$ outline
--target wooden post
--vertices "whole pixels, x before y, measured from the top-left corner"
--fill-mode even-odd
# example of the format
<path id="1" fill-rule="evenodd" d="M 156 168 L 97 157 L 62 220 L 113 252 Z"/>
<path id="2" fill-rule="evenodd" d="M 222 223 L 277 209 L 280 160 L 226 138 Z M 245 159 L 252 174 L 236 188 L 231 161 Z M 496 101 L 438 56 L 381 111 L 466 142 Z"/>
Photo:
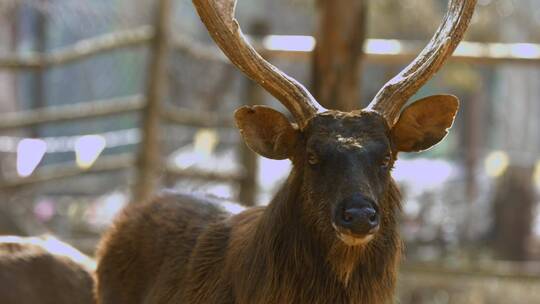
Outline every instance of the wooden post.
<path id="1" fill-rule="evenodd" d="M 474 220 L 473 203 L 478 199 L 478 183 L 477 176 L 480 162 L 481 152 L 484 145 L 486 133 L 485 114 L 486 112 L 485 105 L 487 101 L 486 91 L 483 84 L 480 82 L 475 89 L 475 92 L 470 100 L 461 101 L 461 111 L 465 117 L 460 132 L 462 142 L 461 146 L 466 147 L 460 153 L 460 158 L 464 160 L 465 178 L 465 197 L 467 201 L 465 219 L 460 236 L 464 245 L 469 245 L 473 241 L 473 234 L 471 228 Z"/>
<path id="2" fill-rule="evenodd" d="M 348 111 L 362 107 L 360 101 L 360 82 L 361 60 L 366 33 L 366 23 L 367 1 L 363 0 L 318 0 L 319 16 L 318 30 L 315 36 L 317 41 L 313 56 L 312 89 L 316 98 L 327 108 Z"/>
<path id="3" fill-rule="evenodd" d="M 18 100 L 17 92 L 18 84 L 16 76 L 8 71 L 0 71 L 0 113 L 5 113 L 16 110 L 17 107 L 16 100 Z M 15 53 L 17 49 L 18 41 L 18 19 L 20 12 L 20 4 L 16 3 L 9 12 L 9 17 L 0 20 L 0 36 L 2 40 L 10 42 L 9 51 Z M 0 234 L 24 235 L 24 231 L 20 228 L 12 217 L 5 211 L 10 205 L 10 198 L 14 197 L 14 191 L 9 189 L 0 189 L 0 220 Z M 6 165 L 10 168 L 16 161 L 15 155 L 6 154 L 0 153 L 0 184 L 4 182 L 6 177 L 3 173 L 8 171 L 2 166 Z M 4 133 L 0 131 L 1 136 Z"/>
<path id="4" fill-rule="evenodd" d="M 34 32 L 35 37 L 34 42 L 34 48 L 37 53 L 44 54 L 47 50 L 47 32 L 48 24 L 47 15 L 44 11 L 48 3 L 48 0 L 41 0 L 38 7 L 35 9 Z M 38 68 L 33 73 L 31 83 L 31 109 L 39 109 L 46 106 L 45 76 L 46 70 L 43 68 Z M 30 136 L 36 138 L 40 136 L 40 130 L 39 126 L 35 126 L 30 129 Z"/>
<path id="5" fill-rule="evenodd" d="M 160 0 L 156 8 L 155 33 L 154 39 L 152 45 L 147 78 L 147 103 L 142 111 L 142 138 L 137 163 L 137 177 L 132 193 L 132 200 L 136 202 L 144 202 L 151 198 L 159 185 L 159 179 L 163 164 L 160 146 L 160 118 L 161 102 L 165 94 L 167 78 L 166 69 L 169 41 L 169 28 L 171 8 L 171 0 Z"/>
<path id="6" fill-rule="evenodd" d="M 239 191 L 238 198 L 241 203 L 246 206 L 254 206 L 256 203 L 257 189 L 258 185 L 257 176 L 258 171 L 257 156 L 253 151 L 249 149 L 245 143 L 241 141 L 239 154 L 241 163 L 244 168 L 241 182 L 239 184 Z M 250 80 L 246 78 L 244 81 L 245 91 L 244 97 L 246 100 L 246 104 L 252 105 L 255 104 L 261 104 L 263 97 L 260 87 Z"/>
<path id="7" fill-rule="evenodd" d="M 257 189 L 258 185 L 257 174 L 258 172 L 257 155 L 252 151 L 242 142 L 240 145 L 240 161 L 243 166 L 244 170 L 243 178 L 239 185 L 239 193 L 238 198 L 241 203 L 247 206 L 254 206 L 256 203 Z M 246 105 L 264 104 L 264 96 L 261 88 L 251 80 L 246 78 L 244 86 L 245 90 L 244 97 Z M 267 23 L 260 21 L 256 21 L 251 27 L 250 33 L 255 39 L 263 37 L 270 33 Z M 264 52 L 260 55 L 264 56 Z"/>
<path id="8" fill-rule="evenodd" d="M 503 260 L 523 261 L 529 259 L 529 242 L 532 232 L 534 217 L 534 208 L 536 201 L 536 195 L 532 179 L 534 168 L 528 166 L 510 165 L 502 176 L 499 177 L 496 183 L 495 193 L 493 201 L 493 231 L 492 229 L 493 242 L 492 246 L 495 252 L 496 257 Z"/>
<path id="9" fill-rule="evenodd" d="M 484 128 L 484 112 L 483 107 L 486 97 L 483 89 L 483 85 L 480 84 L 472 101 L 466 103 L 466 111 L 464 112 L 466 121 L 463 134 L 466 142 L 465 148 L 466 188 L 466 197 L 470 205 L 476 200 L 477 194 L 477 181 L 476 176 L 481 147 L 483 146 L 484 133 L 482 135 Z"/>

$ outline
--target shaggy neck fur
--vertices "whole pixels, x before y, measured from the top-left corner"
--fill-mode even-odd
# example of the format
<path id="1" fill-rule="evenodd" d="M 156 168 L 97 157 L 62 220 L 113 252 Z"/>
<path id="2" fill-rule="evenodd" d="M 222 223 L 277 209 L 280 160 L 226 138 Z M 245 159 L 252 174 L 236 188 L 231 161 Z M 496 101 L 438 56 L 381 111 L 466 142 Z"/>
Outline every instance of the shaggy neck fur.
<path id="1" fill-rule="evenodd" d="M 397 269 L 401 248 L 401 244 L 398 237 L 395 217 L 399 208 L 399 192 L 392 181 L 389 185 L 385 201 L 381 203 L 382 218 L 381 229 L 373 240 L 365 245 L 350 247 L 339 240 L 334 232 L 321 233 L 320 229 L 314 226 L 318 219 L 311 218 L 302 205 L 304 199 L 301 174 L 298 169 L 294 169 L 288 180 L 265 211 L 259 222 L 251 245 L 254 253 L 246 265 L 251 270 L 247 285 L 252 285 L 251 291 L 246 290 L 248 295 L 266 294 L 270 299 L 267 303 L 313 303 L 388 303 L 393 295 Z M 266 290 L 261 294 L 261 288 Z"/>

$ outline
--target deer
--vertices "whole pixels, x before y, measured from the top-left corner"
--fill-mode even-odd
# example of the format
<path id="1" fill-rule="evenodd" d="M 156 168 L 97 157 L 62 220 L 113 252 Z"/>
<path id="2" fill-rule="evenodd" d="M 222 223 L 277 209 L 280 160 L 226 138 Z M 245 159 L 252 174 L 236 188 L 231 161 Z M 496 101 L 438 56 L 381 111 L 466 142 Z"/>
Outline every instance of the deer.
<path id="1" fill-rule="evenodd" d="M 6 304 L 70 304 L 74 303 L 83 304 L 93 304 L 94 272 L 95 264 L 90 258 L 69 245 L 51 236 L 35 237 L 1 236 L 0 241 L 0 291 L 1 303 Z"/>
<path id="2" fill-rule="evenodd" d="M 293 303 L 352 303 L 373 304 L 393 302 L 402 248 L 397 221 L 401 208 L 400 193 L 390 174 L 399 152 L 419 152 L 434 146 L 445 137 L 453 123 L 459 104 L 457 97 L 450 95 L 436 95 L 423 98 L 405 107 L 407 102 L 446 62 L 462 39 L 471 19 L 476 4 L 476 0 L 450 0 L 444 20 L 424 50 L 402 71 L 383 86 L 366 108 L 347 112 L 323 108 L 303 85 L 261 57 L 245 37 L 235 17 L 236 0 L 193 0 L 194 5 L 210 36 L 234 65 L 283 104 L 292 116 L 293 122 L 282 113 L 264 105 L 242 106 L 234 114 L 235 122 L 245 143 L 255 152 L 264 157 L 277 160 L 288 159 L 293 164 L 290 174 L 268 205 L 255 207 L 233 214 L 221 207 L 219 199 L 191 193 L 163 193 L 148 202 L 129 205 L 118 217 L 102 239 L 97 252 L 98 260 L 96 297 L 99 304 L 126 303 L 234 303 L 238 304 Z"/>

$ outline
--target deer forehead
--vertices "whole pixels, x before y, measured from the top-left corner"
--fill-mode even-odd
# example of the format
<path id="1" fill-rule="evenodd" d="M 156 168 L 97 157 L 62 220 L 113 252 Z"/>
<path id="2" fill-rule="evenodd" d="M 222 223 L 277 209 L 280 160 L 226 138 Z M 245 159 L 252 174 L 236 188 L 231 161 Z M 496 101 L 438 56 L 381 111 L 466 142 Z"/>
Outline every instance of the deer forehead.
<path id="1" fill-rule="evenodd" d="M 310 120 L 305 130 L 305 133 L 315 139 L 316 142 L 327 141 L 341 146 L 355 148 L 362 148 L 367 140 L 387 137 L 390 131 L 384 118 L 376 113 L 367 111 L 342 112 L 338 111 L 327 111 L 316 116 Z"/>
<path id="2" fill-rule="evenodd" d="M 355 149 L 353 148 L 361 149 L 363 148 L 362 141 L 357 137 L 351 137 L 343 136 L 340 134 L 336 134 L 335 139 L 338 143 L 340 147 L 342 147 L 346 149 Z"/>

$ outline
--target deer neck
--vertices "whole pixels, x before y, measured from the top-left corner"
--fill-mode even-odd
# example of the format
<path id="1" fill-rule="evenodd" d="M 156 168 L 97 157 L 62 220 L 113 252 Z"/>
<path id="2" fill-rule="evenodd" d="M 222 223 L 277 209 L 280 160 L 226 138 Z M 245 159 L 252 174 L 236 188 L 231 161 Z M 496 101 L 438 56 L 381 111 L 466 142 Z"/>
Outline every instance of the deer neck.
<path id="1" fill-rule="evenodd" d="M 336 237 L 334 231 L 322 231 L 304 219 L 301 206 L 304 199 L 302 187 L 302 171 L 293 169 L 287 181 L 278 192 L 272 202 L 267 208 L 261 218 L 254 238 L 261 248 L 265 248 L 266 252 L 259 252 L 273 265 L 280 264 L 289 271 L 297 271 L 300 277 L 305 277 L 306 268 L 317 268 L 319 272 L 323 272 L 323 277 L 345 288 L 360 289 L 363 283 L 368 284 L 365 289 L 372 289 L 375 285 L 372 280 L 366 280 L 365 272 L 375 276 L 373 279 L 388 283 L 395 281 L 395 271 L 401 250 L 393 215 L 391 221 L 384 223 L 387 227 L 382 231 L 380 236 L 366 245 L 354 246 L 348 246 Z M 396 209 L 399 209 L 399 193 L 392 182 L 392 188 L 387 199 L 395 200 Z M 393 212 L 398 210 L 388 210 Z"/>

